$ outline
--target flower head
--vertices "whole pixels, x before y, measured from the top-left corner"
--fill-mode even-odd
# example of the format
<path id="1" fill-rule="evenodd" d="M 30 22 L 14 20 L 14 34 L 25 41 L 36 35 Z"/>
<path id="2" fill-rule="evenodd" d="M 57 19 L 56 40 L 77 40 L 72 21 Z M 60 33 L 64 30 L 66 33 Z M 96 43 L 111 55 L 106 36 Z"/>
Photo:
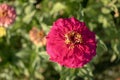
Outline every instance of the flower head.
<path id="1" fill-rule="evenodd" d="M 46 44 L 45 34 L 43 30 L 40 30 L 35 27 L 33 27 L 30 31 L 29 33 L 30 39 L 35 45 L 42 46 Z"/>
<path id="2" fill-rule="evenodd" d="M 16 13 L 14 8 L 13 7 L 6 4 L 0 4 L 0 26 L 8 27 L 9 25 L 13 23 L 16 17 Z"/>
<path id="3" fill-rule="evenodd" d="M 6 35 L 6 29 L 4 27 L 0 27 L 0 37 L 2 37 Z"/>
<path id="4" fill-rule="evenodd" d="M 96 43 L 95 34 L 89 30 L 86 26 L 84 22 L 81 22 L 76 19 L 73 17 L 71 18 L 63 18 L 59 19 L 55 22 L 54 23 L 50 31 L 47 36 L 47 52 L 50 56 L 50 60 L 51 60 L 60 64 L 67 67 L 72 68 L 77 68 L 82 67 L 92 59 L 96 54 Z"/>

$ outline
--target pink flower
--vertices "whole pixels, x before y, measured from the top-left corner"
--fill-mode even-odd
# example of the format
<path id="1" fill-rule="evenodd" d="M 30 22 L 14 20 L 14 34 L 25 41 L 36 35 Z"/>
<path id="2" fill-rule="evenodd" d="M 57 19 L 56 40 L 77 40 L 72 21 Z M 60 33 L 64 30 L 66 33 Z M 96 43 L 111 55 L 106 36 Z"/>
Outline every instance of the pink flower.
<path id="1" fill-rule="evenodd" d="M 76 68 L 83 67 L 86 63 L 90 62 L 90 61 L 96 54 L 96 43 L 95 34 L 89 30 L 86 26 L 84 22 L 81 22 L 76 19 L 73 17 L 71 18 L 66 18 L 62 19 L 64 18 L 59 19 L 55 22 L 54 23 L 50 31 L 47 36 L 47 53 L 49 54 L 50 58 L 53 62 L 56 62 L 64 66 L 71 68 Z"/>
<path id="2" fill-rule="evenodd" d="M 13 23 L 16 17 L 16 13 L 14 8 L 13 7 L 6 4 L 0 4 L 0 26 L 8 27 L 9 25 Z"/>
<path id="3" fill-rule="evenodd" d="M 46 41 L 45 34 L 43 30 L 39 30 L 38 28 L 34 27 L 30 30 L 29 34 L 30 38 L 30 40 L 37 46 L 41 46 L 39 47 L 46 45 Z"/>

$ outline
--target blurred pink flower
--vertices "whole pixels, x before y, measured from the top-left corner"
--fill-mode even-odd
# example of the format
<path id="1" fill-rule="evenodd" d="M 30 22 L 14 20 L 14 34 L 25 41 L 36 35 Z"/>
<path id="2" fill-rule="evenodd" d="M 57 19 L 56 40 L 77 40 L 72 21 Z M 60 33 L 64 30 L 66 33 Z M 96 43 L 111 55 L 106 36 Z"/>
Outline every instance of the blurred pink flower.
<path id="1" fill-rule="evenodd" d="M 30 39 L 34 44 L 38 46 L 42 46 L 46 45 L 46 41 L 45 34 L 43 30 L 39 30 L 38 28 L 34 27 L 30 30 L 29 34 L 30 38 Z"/>
<path id="2" fill-rule="evenodd" d="M 16 13 L 15 9 L 11 6 L 10 6 L 7 4 L 0 4 L 0 26 L 8 27 L 9 25 L 13 23 L 16 17 Z"/>
<path id="3" fill-rule="evenodd" d="M 55 22 L 54 23 L 50 31 L 47 36 L 47 52 L 50 56 L 50 60 L 53 60 L 51 61 L 56 62 L 64 66 L 71 68 L 77 68 L 82 67 L 92 59 L 96 54 L 96 43 L 95 34 L 89 30 L 86 26 L 84 22 L 81 22 L 76 19 L 73 17 L 71 18 L 66 18 L 62 19 L 64 18 L 59 19 Z"/>

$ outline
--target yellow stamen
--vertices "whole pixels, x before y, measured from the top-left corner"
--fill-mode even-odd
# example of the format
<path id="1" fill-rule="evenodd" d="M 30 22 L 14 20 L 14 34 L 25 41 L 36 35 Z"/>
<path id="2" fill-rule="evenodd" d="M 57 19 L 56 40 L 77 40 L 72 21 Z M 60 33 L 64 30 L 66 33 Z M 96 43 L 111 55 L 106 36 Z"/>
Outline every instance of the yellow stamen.
<path id="1" fill-rule="evenodd" d="M 7 15 L 7 11 L 5 10 L 1 10 L 0 13 L 0 17 L 5 17 Z"/>
<path id="2" fill-rule="evenodd" d="M 74 48 L 74 45 L 77 44 L 83 43 L 82 35 L 80 33 L 73 31 L 66 33 L 65 36 L 65 42 L 66 44 L 70 44 L 70 47 L 68 48 Z"/>

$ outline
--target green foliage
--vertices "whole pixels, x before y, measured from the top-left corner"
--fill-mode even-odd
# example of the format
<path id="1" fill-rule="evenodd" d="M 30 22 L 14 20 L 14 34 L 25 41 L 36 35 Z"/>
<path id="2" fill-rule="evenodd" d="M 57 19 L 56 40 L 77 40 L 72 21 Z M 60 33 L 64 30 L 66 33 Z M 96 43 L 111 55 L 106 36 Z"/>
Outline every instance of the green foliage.
<path id="1" fill-rule="evenodd" d="M 15 23 L 8 28 L 7 31 L 6 36 L 2 37 L 0 37 L 0 80 L 115 80 L 119 75 L 114 74 L 114 70 L 112 73 L 111 71 L 113 77 L 109 78 L 110 77 L 104 77 L 103 73 L 104 74 L 109 75 L 109 71 L 112 67 L 120 66 L 120 12 L 120 0 L 0 0 L 0 4 L 5 3 L 9 4 L 15 7 L 17 13 L 17 17 Z M 82 68 L 75 69 L 71 69 L 64 67 L 61 66 L 56 63 L 49 61 L 49 57 L 46 52 L 45 47 L 45 46 L 40 47 L 35 45 L 30 41 L 29 32 L 32 28 L 34 26 L 38 27 L 40 29 L 44 30 L 44 31 L 46 35 L 49 31 L 53 22 L 57 19 L 61 17 L 70 17 L 73 16 L 82 21 L 84 21 L 90 30 L 96 33 L 97 43 L 97 54 L 93 60 Z M 120 74 L 120 71 L 116 72 L 116 73 Z M 116 68 L 120 70 L 120 68 L 118 67 Z"/>

